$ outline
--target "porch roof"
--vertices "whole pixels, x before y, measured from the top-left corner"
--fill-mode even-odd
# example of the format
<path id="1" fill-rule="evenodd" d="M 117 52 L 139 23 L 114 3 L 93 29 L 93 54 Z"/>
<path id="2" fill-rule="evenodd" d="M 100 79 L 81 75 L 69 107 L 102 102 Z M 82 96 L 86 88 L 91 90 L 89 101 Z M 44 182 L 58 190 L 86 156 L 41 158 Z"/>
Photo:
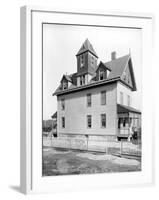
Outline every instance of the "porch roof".
<path id="1" fill-rule="evenodd" d="M 128 112 L 134 113 L 141 114 L 141 111 L 138 110 L 129 106 L 121 105 L 122 104 L 117 104 L 117 113 L 130 113 Z"/>

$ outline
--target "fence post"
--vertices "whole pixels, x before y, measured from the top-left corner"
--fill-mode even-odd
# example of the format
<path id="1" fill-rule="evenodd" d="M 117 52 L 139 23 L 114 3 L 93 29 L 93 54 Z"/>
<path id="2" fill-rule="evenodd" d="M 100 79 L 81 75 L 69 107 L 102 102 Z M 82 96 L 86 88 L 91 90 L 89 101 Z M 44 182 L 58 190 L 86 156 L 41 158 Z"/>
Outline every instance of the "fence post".
<path id="1" fill-rule="evenodd" d="M 87 136 L 87 152 L 88 150 L 88 134 Z"/>
<path id="2" fill-rule="evenodd" d="M 123 146 L 122 148 L 123 144 L 121 139 L 120 146 L 120 155 L 122 155 L 122 150 Z"/>

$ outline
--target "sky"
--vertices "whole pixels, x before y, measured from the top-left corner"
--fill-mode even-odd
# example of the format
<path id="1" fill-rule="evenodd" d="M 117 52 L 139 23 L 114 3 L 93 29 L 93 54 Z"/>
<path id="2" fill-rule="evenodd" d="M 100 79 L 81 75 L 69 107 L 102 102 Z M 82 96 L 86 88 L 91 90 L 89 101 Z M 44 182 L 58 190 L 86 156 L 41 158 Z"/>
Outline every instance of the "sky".
<path id="1" fill-rule="evenodd" d="M 142 33 L 140 29 L 102 27 L 84 26 L 66 25 L 44 24 L 43 27 L 43 120 L 50 119 L 53 114 L 57 111 L 57 100 L 56 96 L 52 96 L 57 87 L 58 87 L 63 74 L 69 74 L 77 72 L 77 61 L 75 56 L 82 45 L 86 38 L 88 38 L 96 52 L 98 56 L 98 63 L 101 61 L 105 62 L 110 61 L 111 57 L 111 52 L 116 51 L 117 58 L 125 55 L 131 53 L 131 55 L 135 77 L 137 87 L 137 91 L 133 93 L 132 101 L 132 105 L 137 109 L 141 110 L 142 104 L 142 43 Z"/>

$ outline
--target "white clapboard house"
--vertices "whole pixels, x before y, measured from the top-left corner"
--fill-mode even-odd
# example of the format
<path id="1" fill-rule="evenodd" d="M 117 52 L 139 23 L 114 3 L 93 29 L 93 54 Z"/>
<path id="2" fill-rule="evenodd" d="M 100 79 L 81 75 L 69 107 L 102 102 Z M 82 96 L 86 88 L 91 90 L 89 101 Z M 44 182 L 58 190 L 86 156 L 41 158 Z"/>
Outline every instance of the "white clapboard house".
<path id="1" fill-rule="evenodd" d="M 75 73 L 68 75 L 63 75 L 58 87 L 54 93 L 57 97 L 57 132 L 58 136 L 75 137 L 81 137 L 85 136 L 91 138 L 99 138 L 104 137 L 108 140 L 119 140 L 122 138 L 129 139 L 135 130 L 139 130 L 141 126 L 141 112 L 133 107 L 132 106 L 132 93 L 137 90 L 133 68 L 131 56 L 130 54 L 117 58 L 116 57 L 116 52 L 112 52 L 110 61 L 105 63 L 101 61 L 97 63 L 98 57 L 91 43 L 87 38 L 76 55 L 77 61 L 77 70 Z"/>

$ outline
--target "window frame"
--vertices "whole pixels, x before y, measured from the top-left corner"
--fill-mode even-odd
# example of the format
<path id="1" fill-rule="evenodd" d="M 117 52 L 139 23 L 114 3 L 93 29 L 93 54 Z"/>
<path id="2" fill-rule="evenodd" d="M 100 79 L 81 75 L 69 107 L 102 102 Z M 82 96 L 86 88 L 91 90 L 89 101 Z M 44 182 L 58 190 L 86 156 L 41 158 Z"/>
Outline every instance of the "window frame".
<path id="1" fill-rule="evenodd" d="M 83 84 L 84 86 L 86 82 L 86 78 L 85 75 L 81 75 L 80 78 L 80 83 L 81 87 Z"/>
<path id="2" fill-rule="evenodd" d="M 65 110 L 65 98 L 62 98 L 61 101 L 61 110 Z"/>
<path id="3" fill-rule="evenodd" d="M 92 115 L 87 115 L 87 128 L 90 129 L 92 128 Z M 89 125 L 89 118 L 90 120 L 90 128 Z"/>
<path id="4" fill-rule="evenodd" d="M 89 93 L 87 95 L 87 107 L 91 107 L 92 105 L 92 95 L 93 94 Z M 89 100 L 90 100 L 90 101 L 89 102 Z"/>
<path id="5" fill-rule="evenodd" d="M 104 80 L 104 75 L 105 71 L 102 69 L 100 69 L 99 72 L 99 79 L 100 81 Z M 101 79 L 101 75 L 103 75 L 103 79 Z"/>
<path id="6" fill-rule="evenodd" d="M 101 98 L 101 105 L 106 105 L 106 90 L 104 90 L 100 92 Z M 105 94 L 104 97 L 104 104 L 103 101 L 103 97 L 102 99 L 103 95 L 104 94 Z"/>
<path id="7" fill-rule="evenodd" d="M 99 116 L 101 116 L 101 128 L 106 128 L 106 113 L 103 113 Z M 103 115 L 105 120 L 104 123 L 105 121 L 105 126 L 103 126 L 103 117 L 102 119 Z"/>
<path id="8" fill-rule="evenodd" d="M 69 89 L 68 88 L 68 82 L 67 81 L 63 81 L 62 84 L 62 86 L 63 90 Z"/>
<path id="9" fill-rule="evenodd" d="M 82 55 L 84 54 L 80 55 L 80 68 L 83 68 L 84 66 L 84 55 Z"/>
<path id="10" fill-rule="evenodd" d="M 65 117 L 61 117 L 61 128 L 64 129 L 65 127 Z"/>
<path id="11" fill-rule="evenodd" d="M 122 93 L 120 90 L 120 104 L 123 105 L 124 101 L 123 91 Z"/>
<path id="12" fill-rule="evenodd" d="M 131 99 L 130 95 L 127 95 L 127 106 L 129 106 L 130 108 L 131 104 Z"/>

